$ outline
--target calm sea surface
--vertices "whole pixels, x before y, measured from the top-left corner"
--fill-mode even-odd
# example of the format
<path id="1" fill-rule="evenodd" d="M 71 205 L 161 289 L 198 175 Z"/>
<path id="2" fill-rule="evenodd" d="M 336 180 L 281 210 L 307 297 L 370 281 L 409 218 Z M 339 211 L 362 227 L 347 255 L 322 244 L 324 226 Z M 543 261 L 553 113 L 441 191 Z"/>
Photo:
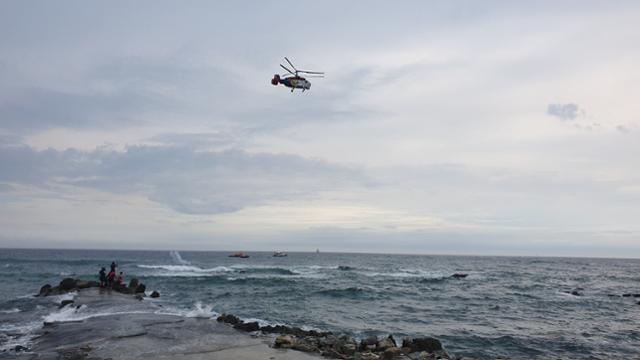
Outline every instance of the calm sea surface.
<path id="1" fill-rule="evenodd" d="M 488 359 L 501 355 L 516 359 L 603 359 L 640 358 L 640 298 L 619 296 L 626 293 L 640 293 L 640 260 L 568 258 L 422 256 L 321 253 L 290 253 L 288 257 L 275 258 L 269 253 L 251 253 L 249 259 L 229 258 L 226 252 L 179 252 L 68 250 L 22 250 L 0 249 L 0 350 L 29 342 L 31 332 L 41 326 L 43 321 L 68 321 L 127 310 L 113 308 L 69 310 L 57 308 L 61 299 L 73 295 L 39 298 L 32 297 L 44 283 L 56 284 L 66 276 L 96 279 L 99 268 L 116 260 L 127 280 L 134 275 L 146 284 L 148 292 L 158 290 L 162 296 L 155 301 L 168 313 L 206 317 L 225 312 L 271 324 L 285 324 L 349 334 L 358 337 L 392 334 L 396 337 L 430 335 L 440 339 L 450 353 Z M 451 278 L 452 273 L 469 273 L 466 279 Z M 575 289 L 581 296 L 569 294 Z"/>

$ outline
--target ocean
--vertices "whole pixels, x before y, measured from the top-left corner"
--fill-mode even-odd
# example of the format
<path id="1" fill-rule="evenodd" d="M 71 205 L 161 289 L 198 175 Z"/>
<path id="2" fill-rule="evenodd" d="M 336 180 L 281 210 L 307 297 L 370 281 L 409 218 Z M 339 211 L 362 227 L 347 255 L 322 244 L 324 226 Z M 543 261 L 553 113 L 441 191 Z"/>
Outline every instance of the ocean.
<path id="1" fill-rule="evenodd" d="M 228 257 L 229 252 L 200 252 L 0 249 L 0 351 L 22 344 L 28 346 L 34 330 L 42 327 L 43 321 L 75 321 L 110 313 L 126 313 L 128 309 L 110 308 L 69 310 L 57 308 L 63 298 L 72 298 L 73 294 L 41 298 L 32 296 L 46 283 L 56 285 L 64 276 L 96 280 L 99 269 L 116 261 L 128 280 L 137 276 L 147 287 L 147 293 L 156 290 L 162 295 L 155 302 L 167 313 L 190 317 L 214 318 L 218 313 L 231 313 L 247 320 L 254 319 L 264 324 L 283 324 L 346 334 L 360 338 L 393 334 L 395 338 L 410 336 L 431 336 L 439 338 L 451 355 L 489 359 L 504 356 L 514 359 L 593 359 L 640 358 L 640 299 L 622 294 L 640 294 L 640 260 L 621 259 L 516 257 L 435 256 L 331 253 L 289 253 L 287 257 L 273 257 L 272 253 L 254 252 L 246 259 Z M 469 274 L 466 278 L 452 278 L 453 273 Z"/>

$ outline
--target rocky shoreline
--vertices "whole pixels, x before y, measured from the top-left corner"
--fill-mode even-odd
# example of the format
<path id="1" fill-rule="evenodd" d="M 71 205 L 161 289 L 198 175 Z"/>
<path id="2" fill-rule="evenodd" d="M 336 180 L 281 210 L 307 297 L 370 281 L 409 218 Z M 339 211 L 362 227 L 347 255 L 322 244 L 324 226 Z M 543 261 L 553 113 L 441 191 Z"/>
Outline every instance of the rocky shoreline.
<path id="1" fill-rule="evenodd" d="M 278 334 L 272 345 L 275 348 L 290 349 L 303 352 L 319 354 L 327 358 L 350 360 L 390 360 L 394 359 L 419 360 L 452 359 L 444 349 L 440 341 L 432 337 L 410 338 L 403 339 L 400 347 L 392 335 L 385 338 L 370 337 L 360 341 L 345 335 L 336 335 L 330 332 L 322 332 L 283 325 L 268 326 L 260 326 L 258 322 L 245 322 L 232 314 L 222 314 L 216 320 L 231 325 L 234 329 L 246 332 L 255 332 L 259 331 L 265 334 Z"/>
<path id="2" fill-rule="evenodd" d="M 392 335 L 383 338 L 371 337 L 359 341 L 350 336 L 283 325 L 270 325 L 262 326 L 256 321 L 245 321 L 232 314 L 222 314 L 214 321 L 144 311 L 156 305 L 142 300 L 146 297 L 146 286 L 133 278 L 128 285 L 116 285 L 108 289 L 100 288 L 97 282 L 65 277 L 57 286 L 43 285 L 37 296 L 49 296 L 66 294 L 74 291 L 78 294 L 74 300 L 64 299 L 59 308 L 75 306 L 75 312 L 83 307 L 118 306 L 129 309 L 127 313 L 95 316 L 88 316 L 80 321 L 66 322 L 45 321 L 42 330 L 36 337 L 32 347 L 17 346 L 11 353 L 23 359 L 65 359 L 69 360 L 92 359 L 135 359 L 143 357 L 206 359 L 263 359 L 270 353 L 269 359 L 302 359 L 323 357 L 332 359 L 353 360 L 417 360 L 460 359 L 449 355 L 439 340 L 433 337 L 405 338 L 397 341 Z M 239 336 L 238 332 L 250 333 L 251 336 Z M 154 290 L 149 297 L 160 297 Z M 222 356 L 224 351 L 236 355 Z M 237 353 L 246 354 L 239 358 Z"/>

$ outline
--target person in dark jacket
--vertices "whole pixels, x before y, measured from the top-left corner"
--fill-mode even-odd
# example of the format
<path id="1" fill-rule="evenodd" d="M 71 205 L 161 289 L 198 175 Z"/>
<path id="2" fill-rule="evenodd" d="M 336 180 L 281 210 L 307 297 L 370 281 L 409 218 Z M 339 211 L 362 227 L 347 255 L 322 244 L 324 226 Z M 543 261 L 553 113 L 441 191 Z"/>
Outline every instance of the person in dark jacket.
<path id="1" fill-rule="evenodd" d="M 99 272 L 100 289 L 105 287 L 107 282 L 106 270 L 103 266 Z"/>

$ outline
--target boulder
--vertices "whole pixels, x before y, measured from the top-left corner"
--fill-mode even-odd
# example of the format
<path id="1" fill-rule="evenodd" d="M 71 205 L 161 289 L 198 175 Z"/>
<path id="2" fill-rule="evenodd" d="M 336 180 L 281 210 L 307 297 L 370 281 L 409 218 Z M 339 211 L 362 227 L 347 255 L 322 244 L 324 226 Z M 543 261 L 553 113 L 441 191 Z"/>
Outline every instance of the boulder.
<path id="1" fill-rule="evenodd" d="M 132 294 L 133 292 L 132 290 L 123 284 L 115 283 L 113 283 L 111 287 L 113 290 L 121 293 L 128 294 Z M 145 291 L 141 291 L 142 294 Z"/>
<path id="2" fill-rule="evenodd" d="M 260 328 L 260 330 L 264 333 L 273 333 L 286 334 L 286 327 L 282 325 L 278 325 L 274 326 L 270 325 L 267 325 Z"/>
<path id="3" fill-rule="evenodd" d="M 45 284 L 47 285 L 43 285 L 40 290 L 38 296 L 47 296 L 52 290 L 52 286 L 49 284 Z"/>
<path id="4" fill-rule="evenodd" d="M 275 339 L 274 343 L 274 347 L 277 348 L 290 348 L 295 344 L 296 340 L 297 339 L 293 336 L 289 335 L 280 335 Z"/>
<path id="5" fill-rule="evenodd" d="M 356 352 L 357 348 L 357 344 L 354 339 L 347 336 L 340 336 L 337 340 L 334 346 L 335 351 L 339 353 L 344 355 L 351 356 Z"/>
<path id="6" fill-rule="evenodd" d="M 144 284 L 140 283 L 136 288 L 135 291 L 135 293 L 144 293 L 146 290 L 146 286 Z"/>
<path id="7" fill-rule="evenodd" d="M 425 351 L 421 351 L 423 352 L 418 352 L 412 353 L 408 355 L 410 359 L 415 360 L 437 360 L 436 355 Z"/>
<path id="8" fill-rule="evenodd" d="M 235 329 L 247 332 L 259 331 L 260 327 L 258 323 L 259 322 L 250 322 L 246 323 L 242 322 L 235 325 L 232 327 Z"/>
<path id="9" fill-rule="evenodd" d="M 241 320 L 237 317 L 231 314 L 221 314 L 217 319 L 218 322 L 223 322 L 228 324 L 235 325 L 241 322 Z"/>
<path id="10" fill-rule="evenodd" d="M 356 355 L 355 359 L 358 360 L 379 360 L 380 358 L 380 356 L 379 355 L 372 352 L 366 351 L 368 352 L 363 352 Z"/>
<path id="11" fill-rule="evenodd" d="M 72 278 L 65 278 L 60 282 L 59 286 L 60 290 L 65 291 L 70 291 L 76 288 L 77 280 Z"/>
<path id="12" fill-rule="evenodd" d="M 128 287 L 131 289 L 135 289 L 137 288 L 139 284 L 139 280 L 136 278 L 132 278 L 129 283 Z"/>
<path id="13" fill-rule="evenodd" d="M 395 340 L 392 335 L 389 335 L 388 337 L 377 342 L 376 347 L 376 352 L 383 352 L 387 349 L 392 348 L 396 348 L 396 344 Z"/>
<path id="14" fill-rule="evenodd" d="M 88 281 L 80 280 L 79 279 L 76 283 L 77 288 L 80 289 L 85 289 L 90 287 L 90 285 Z"/>
<path id="15" fill-rule="evenodd" d="M 432 337 L 425 337 L 421 338 L 404 338 L 402 346 L 404 349 L 405 347 L 410 348 L 412 353 L 426 351 L 430 353 L 433 353 L 437 351 L 443 350 L 441 342 L 439 340 Z"/>
<path id="16" fill-rule="evenodd" d="M 302 338 L 298 338 L 296 342 L 292 345 L 292 349 L 304 352 L 319 352 L 319 342 L 317 338 L 310 336 Z"/>
<path id="17" fill-rule="evenodd" d="M 386 349 L 385 349 L 381 356 L 381 359 L 386 360 L 390 360 L 395 359 L 401 357 L 402 353 L 401 349 L 397 347 L 391 347 Z"/>
<path id="18" fill-rule="evenodd" d="M 59 306 L 59 308 L 62 308 L 66 306 L 74 303 L 74 300 L 62 300 Z"/>
<path id="19" fill-rule="evenodd" d="M 378 343 L 378 338 L 374 336 L 372 336 L 361 340 L 360 344 L 358 348 L 359 351 L 364 351 L 371 350 L 371 351 L 375 350 Z"/>
<path id="20" fill-rule="evenodd" d="M 156 298 L 160 297 L 160 296 L 159 292 L 158 292 L 154 290 L 150 295 L 151 298 Z"/>
<path id="21" fill-rule="evenodd" d="M 92 281 L 76 280 L 76 287 L 79 289 L 83 289 L 95 287 L 99 287 L 100 283 L 96 281 Z"/>

